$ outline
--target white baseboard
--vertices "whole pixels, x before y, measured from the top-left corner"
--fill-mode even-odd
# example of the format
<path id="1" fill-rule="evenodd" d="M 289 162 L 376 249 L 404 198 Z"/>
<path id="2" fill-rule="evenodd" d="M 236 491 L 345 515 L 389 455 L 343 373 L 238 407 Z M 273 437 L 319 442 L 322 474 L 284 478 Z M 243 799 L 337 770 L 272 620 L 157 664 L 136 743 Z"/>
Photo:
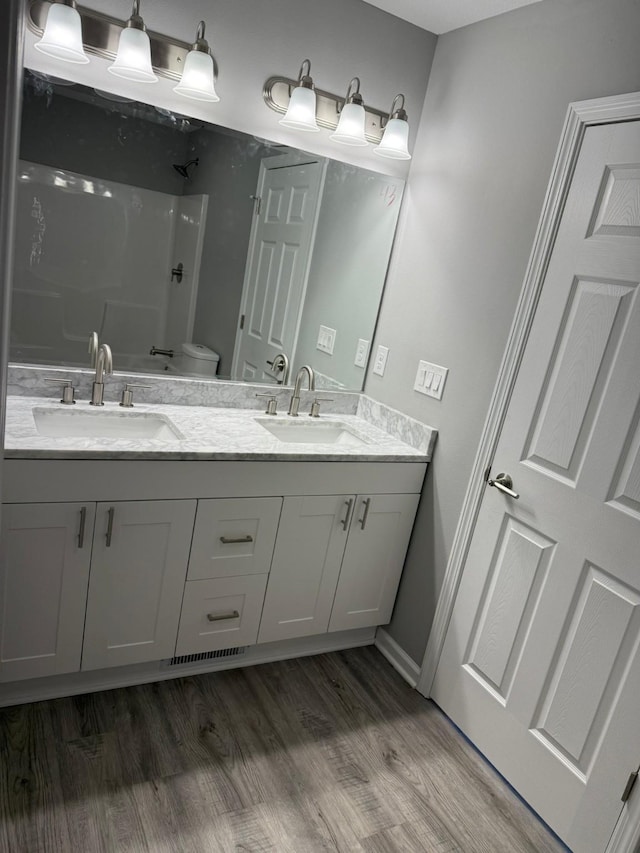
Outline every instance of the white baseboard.
<path id="1" fill-rule="evenodd" d="M 420 674 L 420 667 L 413 660 L 383 628 L 378 628 L 375 638 L 375 646 L 411 687 L 415 688 Z"/>
<path id="2" fill-rule="evenodd" d="M 216 659 L 199 663 L 168 667 L 166 661 L 91 671 L 13 682 L 0 685 L 0 707 L 27 703 L 190 676 L 336 651 L 374 644 L 376 628 L 365 628 L 317 635 L 291 640 L 261 644 L 248 647 L 242 656 Z"/>

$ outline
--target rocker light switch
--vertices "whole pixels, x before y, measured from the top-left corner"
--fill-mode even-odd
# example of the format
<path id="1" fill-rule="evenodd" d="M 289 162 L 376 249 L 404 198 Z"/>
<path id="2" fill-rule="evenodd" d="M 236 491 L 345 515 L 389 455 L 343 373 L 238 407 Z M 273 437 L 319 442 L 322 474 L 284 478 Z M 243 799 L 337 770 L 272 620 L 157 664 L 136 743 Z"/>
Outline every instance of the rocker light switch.
<path id="1" fill-rule="evenodd" d="M 448 372 L 448 368 L 440 366 L 420 360 L 414 385 L 414 390 L 437 399 L 441 399 L 443 394 L 444 386 Z"/>

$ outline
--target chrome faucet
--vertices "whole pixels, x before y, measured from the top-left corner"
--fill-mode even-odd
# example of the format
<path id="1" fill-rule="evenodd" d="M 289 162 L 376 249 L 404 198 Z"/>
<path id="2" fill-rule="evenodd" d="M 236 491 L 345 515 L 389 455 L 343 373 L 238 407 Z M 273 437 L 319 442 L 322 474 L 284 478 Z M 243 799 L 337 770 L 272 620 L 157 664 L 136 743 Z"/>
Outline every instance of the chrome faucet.
<path id="1" fill-rule="evenodd" d="M 99 348 L 99 339 L 98 334 L 95 330 L 90 333 L 88 344 L 88 352 L 90 359 L 90 367 L 95 370 L 96 367 L 97 355 Z"/>
<path id="2" fill-rule="evenodd" d="M 283 351 L 275 355 L 272 361 L 267 361 L 267 364 L 272 367 L 274 375 L 276 374 L 278 384 L 287 385 L 289 380 L 290 365 L 288 357 Z M 278 378 L 277 374 L 282 371 L 282 376 Z"/>
<path id="3" fill-rule="evenodd" d="M 101 344 L 98 349 L 96 359 L 96 369 L 95 378 L 92 387 L 92 392 L 90 404 L 96 406 L 100 406 L 104 405 L 103 399 L 104 389 L 104 384 L 103 379 L 105 375 L 111 375 L 113 371 L 112 353 L 110 347 L 106 344 Z"/>
<path id="4" fill-rule="evenodd" d="M 289 416 L 297 417 L 300 401 L 300 395 L 302 380 L 306 372 L 308 379 L 308 386 L 310 391 L 315 391 L 315 375 L 313 369 L 307 365 L 302 365 L 297 374 L 288 412 Z"/>

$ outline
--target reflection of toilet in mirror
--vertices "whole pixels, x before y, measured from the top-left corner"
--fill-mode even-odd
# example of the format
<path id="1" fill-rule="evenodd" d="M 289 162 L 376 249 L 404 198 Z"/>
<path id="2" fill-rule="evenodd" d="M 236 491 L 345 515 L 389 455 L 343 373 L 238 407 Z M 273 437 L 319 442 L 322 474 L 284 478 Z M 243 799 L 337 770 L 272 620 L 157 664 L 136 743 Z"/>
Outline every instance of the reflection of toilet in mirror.
<path id="1" fill-rule="evenodd" d="M 181 346 L 180 351 L 176 356 L 175 363 L 173 366 L 174 371 L 182 375 L 195 377 L 199 376 L 212 378 L 217 374 L 220 357 L 218 353 L 201 344 L 184 342 Z"/>

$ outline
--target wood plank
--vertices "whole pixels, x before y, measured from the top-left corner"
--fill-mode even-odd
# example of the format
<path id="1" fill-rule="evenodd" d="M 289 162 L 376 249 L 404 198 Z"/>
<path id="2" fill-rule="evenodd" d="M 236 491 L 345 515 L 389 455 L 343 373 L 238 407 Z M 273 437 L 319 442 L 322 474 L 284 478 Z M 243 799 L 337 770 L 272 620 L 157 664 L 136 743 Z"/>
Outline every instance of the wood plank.
<path id="1" fill-rule="evenodd" d="M 13 851 L 99 852 L 225 853 L 236 848 L 257 853 L 428 851 L 432 853 L 561 853 L 561 846 L 433 704 L 411 689 L 372 646 L 345 652 L 292 660 L 0 710 L 0 849 Z"/>

